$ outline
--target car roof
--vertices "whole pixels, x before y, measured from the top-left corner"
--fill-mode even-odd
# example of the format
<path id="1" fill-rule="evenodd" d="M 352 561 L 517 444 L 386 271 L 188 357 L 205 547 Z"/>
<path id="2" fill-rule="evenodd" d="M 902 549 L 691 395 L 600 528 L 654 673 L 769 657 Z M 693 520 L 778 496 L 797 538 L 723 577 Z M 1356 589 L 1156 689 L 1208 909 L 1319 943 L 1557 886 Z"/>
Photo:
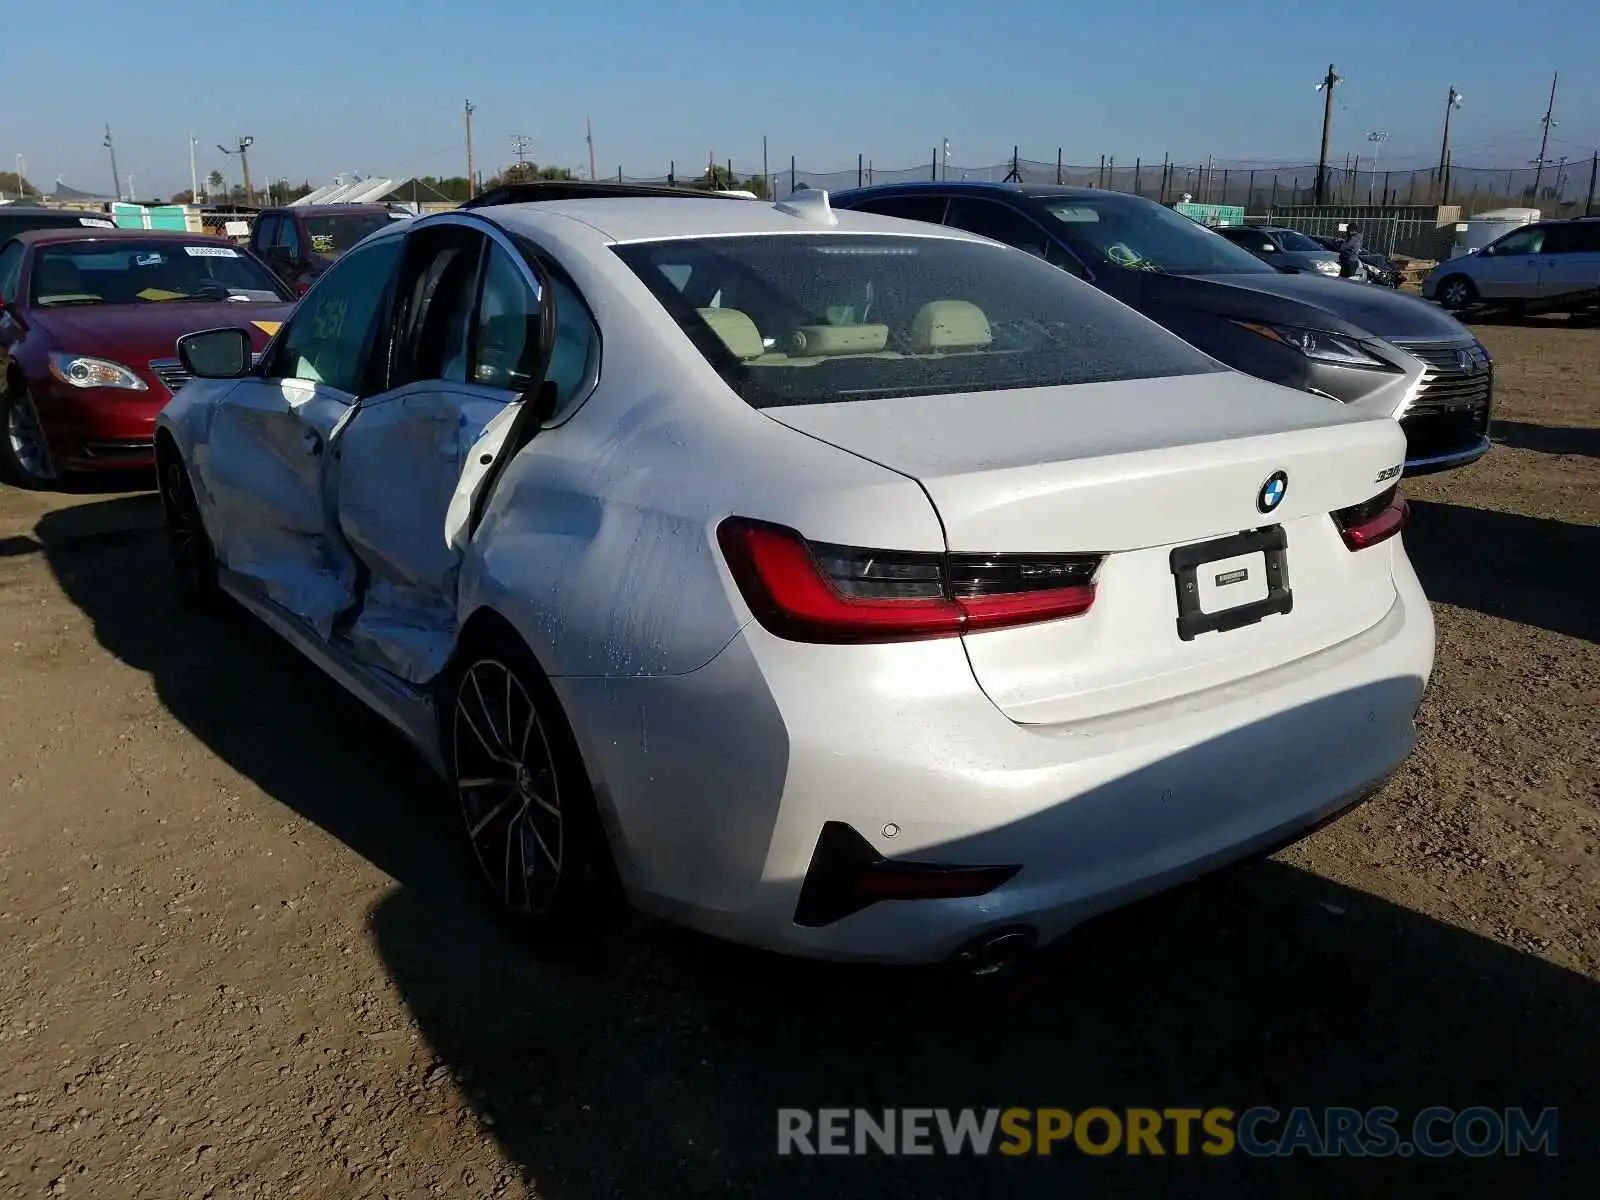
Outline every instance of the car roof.
<path id="1" fill-rule="evenodd" d="M 261 210 L 261 215 L 289 213 L 298 213 L 304 215 L 318 215 L 336 213 L 344 213 L 361 215 L 376 214 L 387 214 L 392 211 L 389 205 L 381 204 L 335 204 L 296 205 L 282 205 L 272 208 Z"/>
<path id="2" fill-rule="evenodd" d="M 60 216 L 66 218 L 73 218 L 84 216 L 106 218 L 106 214 L 99 211 L 91 211 L 14 203 L 0 204 L 0 216 L 19 214 L 30 216 Z"/>
<path id="3" fill-rule="evenodd" d="M 124 229 L 82 226 L 67 226 L 27 230 L 14 234 L 10 240 L 30 245 L 53 242 L 98 241 L 139 241 L 158 240 L 181 241 L 197 244 L 234 245 L 228 239 L 217 236 L 165 230 Z"/>
<path id="4" fill-rule="evenodd" d="M 841 196 L 847 195 L 853 197 L 890 193 L 903 194 L 924 190 L 938 192 L 968 192 L 1019 197 L 1068 198 L 1086 199 L 1093 198 L 1142 199 L 1131 194 L 1102 189 L 1064 185 L 995 182 L 978 180 L 920 180 L 868 185 L 839 192 Z"/>
<path id="5" fill-rule="evenodd" d="M 838 224 L 826 224 L 810 216 L 786 210 L 784 203 L 759 202 L 737 197 L 708 197 L 702 194 L 689 198 L 663 197 L 630 197 L 586 198 L 510 204 L 467 210 L 472 216 L 488 219 L 510 229 L 535 233 L 556 220 L 581 223 L 608 241 L 622 242 L 704 237 L 799 233 L 876 233 L 913 234 L 959 240 L 983 240 L 959 230 L 840 209 L 833 210 Z M 797 201 L 825 195 L 821 192 L 803 192 L 792 198 Z"/>

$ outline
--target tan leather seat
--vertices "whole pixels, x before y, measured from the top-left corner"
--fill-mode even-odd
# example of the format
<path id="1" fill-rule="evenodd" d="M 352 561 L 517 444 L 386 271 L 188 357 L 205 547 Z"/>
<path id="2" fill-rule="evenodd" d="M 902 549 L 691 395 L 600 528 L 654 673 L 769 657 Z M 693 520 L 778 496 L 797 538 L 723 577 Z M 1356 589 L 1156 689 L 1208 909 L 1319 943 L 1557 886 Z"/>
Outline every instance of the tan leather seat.
<path id="1" fill-rule="evenodd" d="M 911 348 L 917 352 L 961 352 L 986 348 L 992 342 L 992 332 L 986 316 L 980 308 L 971 302 L 959 300 L 940 300 L 924 304 L 914 317 L 910 332 Z"/>

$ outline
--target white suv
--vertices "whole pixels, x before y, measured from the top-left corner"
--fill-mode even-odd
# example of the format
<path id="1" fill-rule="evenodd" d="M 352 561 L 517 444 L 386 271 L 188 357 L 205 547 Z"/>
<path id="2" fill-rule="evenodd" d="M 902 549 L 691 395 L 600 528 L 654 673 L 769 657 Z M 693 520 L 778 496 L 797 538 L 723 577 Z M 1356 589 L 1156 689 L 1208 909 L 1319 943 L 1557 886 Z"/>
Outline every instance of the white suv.
<path id="1" fill-rule="evenodd" d="M 1518 228 L 1477 251 L 1439 264 L 1423 282 L 1422 295 L 1456 311 L 1481 303 L 1533 307 L 1549 311 L 1586 308 L 1600 303 L 1600 217 L 1537 222 Z"/>

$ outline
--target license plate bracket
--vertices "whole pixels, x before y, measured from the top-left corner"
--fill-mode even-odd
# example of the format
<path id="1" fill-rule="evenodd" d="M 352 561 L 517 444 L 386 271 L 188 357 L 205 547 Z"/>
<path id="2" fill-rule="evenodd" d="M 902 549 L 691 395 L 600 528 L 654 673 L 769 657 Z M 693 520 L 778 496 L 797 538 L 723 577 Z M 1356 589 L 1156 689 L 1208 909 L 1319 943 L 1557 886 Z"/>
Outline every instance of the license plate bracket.
<path id="1" fill-rule="evenodd" d="M 1256 623 L 1268 616 L 1292 612 L 1293 600 L 1286 565 L 1287 535 L 1282 525 L 1275 525 L 1173 549 L 1170 554 L 1170 566 L 1174 577 L 1178 608 L 1177 630 L 1181 641 L 1192 641 L 1203 633 L 1228 631 Z M 1252 554 L 1263 553 L 1268 592 L 1264 599 L 1208 613 L 1202 609 L 1198 570 L 1205 564 Z"/>

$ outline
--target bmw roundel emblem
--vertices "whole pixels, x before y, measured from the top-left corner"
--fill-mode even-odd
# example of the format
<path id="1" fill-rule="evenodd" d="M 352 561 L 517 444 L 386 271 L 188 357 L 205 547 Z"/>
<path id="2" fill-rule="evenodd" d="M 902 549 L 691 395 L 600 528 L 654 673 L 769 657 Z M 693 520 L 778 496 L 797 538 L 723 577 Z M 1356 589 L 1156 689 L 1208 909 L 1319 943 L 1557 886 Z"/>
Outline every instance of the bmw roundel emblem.
<path id="1" fill-rule="evenodd" d="M 1287 487 L 1287 474 L 1280 470 L 1270 475 L 1260 488 L 1256 501 L 1258 510 L 1263 514 L 1273 512 L 1280 504 L 1286 493 Z"/>

